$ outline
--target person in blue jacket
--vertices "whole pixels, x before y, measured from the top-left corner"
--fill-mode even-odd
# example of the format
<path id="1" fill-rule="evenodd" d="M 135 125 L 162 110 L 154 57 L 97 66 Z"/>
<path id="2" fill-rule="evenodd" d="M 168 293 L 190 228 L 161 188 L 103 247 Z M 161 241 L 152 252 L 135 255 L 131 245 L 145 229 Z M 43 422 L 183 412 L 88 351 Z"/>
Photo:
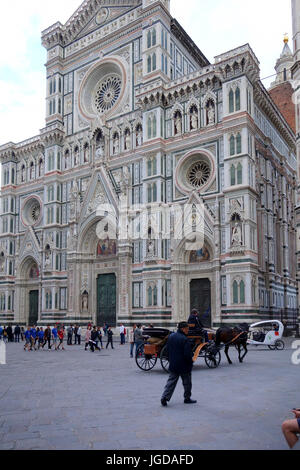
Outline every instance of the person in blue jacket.
<path id="1" fill-rule="evenodd" d="M 31 348 L 31 329 L 32 328 L 28 327 L 25 333 L 25 341 L 24 352 L 27 348 L 29 350 L 33 350 Z"/>
<path id="2" fill-rule="evenodd" d="M 38 348 L 39 350 L 42 346 L 43 348 L 44 338 L 44 332 L 42 327 L 41 327 L 38 333 Z"/>
<path id="3" fill-rule="evenodd" d="M 35 352 L 36 350 L 35 344 L 37 336 L 37 331 L 35 326 L 33 326 L 30 331 L 31 335 L 31 347 L 30 349 L 34 348 Z"/>
<path id="4" fill-rule="evenodd" d="M 191 399 L 192 391 L 192 378 L 193 358 L 191 344 L 187 336 L 189 331 L 189 326 L 187 322 L 179 322 L 177 333 L 171 334 L 168 339 L 167 346 L 168 350 L 170 375 L 162 396 L 161 401 L 162 406 L 167 406 L 167 403 L 171 400 L 180 376 L 181 377 L 184 389 L 184 404 L 193 404 L 197 402 Z"/>

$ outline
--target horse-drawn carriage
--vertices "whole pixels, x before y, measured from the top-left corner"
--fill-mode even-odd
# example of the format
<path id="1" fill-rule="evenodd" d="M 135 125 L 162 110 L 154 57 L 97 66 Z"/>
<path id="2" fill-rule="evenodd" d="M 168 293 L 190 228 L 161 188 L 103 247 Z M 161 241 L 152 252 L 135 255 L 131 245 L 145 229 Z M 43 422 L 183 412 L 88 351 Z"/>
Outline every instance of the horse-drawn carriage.
<path id="1" fill-rule="evenodd" d="M 163 369 L 167 372 L 169 372 L 168 348 L 167 344 L 171 331 L 163 328 L 147 328 L 143 330 L 144 343 L 139 346 L 136 353 L 136 363 L 141 370 L 148 371 L 152 370 L 159 359 Z M 216 347 L 214 342 L 205 343 L 201 335 L 196 335 L 191 330 L 188 337 L 192 345 L 193 357 L 194 363 L 199 357 L 204 358 L 206 365 L 210 368 L 217 368 L 221 361 L 220 347 Z M 213 331 L 208 333 L 209 339 L 213 340 L 214 335 Z"/>

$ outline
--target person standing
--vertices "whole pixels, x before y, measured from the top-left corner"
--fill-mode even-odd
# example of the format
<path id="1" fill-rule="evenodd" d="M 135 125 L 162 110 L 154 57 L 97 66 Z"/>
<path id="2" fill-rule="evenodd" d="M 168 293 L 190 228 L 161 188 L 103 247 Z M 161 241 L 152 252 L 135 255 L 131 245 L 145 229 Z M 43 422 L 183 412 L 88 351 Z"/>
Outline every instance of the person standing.
<path id="1" fill-rule="evenodd" d="M 90 341 L 91 337 L 91 326 L 89 325 L 86 332 L 85 339 L 85 351 L 86 351 Z"/>
<path id="2" fill-rule="evenodd" d="M 3 334 L 3 329 L 1 325 L 0 326 L 0 342 L 2 340 Z"/>
<path id="3" fill-rule="evenodd" d="M 134 347 L 135 343 L 134 334 L 136 327 L 136 325 L 134 324 L 132 329 L 130 329 L 129 334 L 130 350 L 130 357 L 133 358 Z"/>
<path id="4" fill-rule="evenodd" d="M 9 325 L 6 329 L 8 340 L 8 342 L 14 342 L 13 333 L 13 331 L 11 325 Z"/>
<path id="5" fill-rule="evenodd" d="M 21 328 L 21 334 L 20 332 L 21 336 L 21 341 L 24 341 L 25 337 L 25 331 L 23 325 Z"/>
<path id="6" fill-rule="evenodd" d="M 78 326 L 77 331 L 77 337 L 78 345 L 81 345 L 81 338 L 82 330 L 80 326 Z"/>
<path id="7" fill-rule="evenodd" d="M 94 326 L 91 332 L 90 347 L 90 348 L 93 353 L 95 349 L 100 350 L 98 346 L 99 338 L 98 332 L 96 328 L 96 326 Z"/>
<path id="8" fill-rule="evenodd" d="M 139 323 L 135 329 L 134 334 L 134 339 L 136 347 L 136 355 L 138 350 L 138 349 L 144 342 L 144 340 L 142 332 L 141 326 Z"/>
<path id="9" fill-rule="evenodd" d="M 74 328 L 74 344 L 77 345 L 78 336 L 77 332 L 78 334 L 78 325 L 76 324 Z"/>
<path id="10" fill-rule="evenodd" d="M 68 345 L 72 345 L 73 344 L 72 340 L 73 336 L 73 325 L 70 325 L 67 330 L 67 338 L 68 336 L 67 343 Z"/>
<path id="11" fill-rule="evenodd" d="M 174 392 L 180 376 L 181 377 L 184 389 L 184 404 L 192 404 L 197 403 L 196 401 L 191 399 L 192 391 L 192 376 L 193 360 L 191 344 L 188 338 L 189 326 L 187 322 L 179 322 L 177 333 L 171 334 L 168 339 L 167 345 L 168 349 L 170 374 L 161 399 L 161 404 L 165 407 L 170 400 Z"/>
<path id="12" fill-rule="evenodd" d="M 65 336 L 64 329 L 65 328 L 61 327 L 58 332 L 59 343 L 57 347 L 54 349 L 59 350 L 60 348 L 60 346 L 62 346 L 62 350 L 66 350 L 65 349 L 63 345 L 64 337 Z"/>
<path id="13" fill-rule="evenodd" d="M 58 332 L 56 324 L 52 330 L 53 342 L 53 344 L 56 350 L 58 338 Z"/>
<path id="14" fill-rule="evenodd" d="M 50 350 L 52 348 L 51 343 L 51 330 L 50 325 L 48 325 L 44 332 L 44 339 L 42 347 L 44 350 L 44 347 L 48 341 L 48 350 Z"/>
<path id="15" fill-rule="evenodd" d="M 39 350 L 42 346 L 43 348 L 44 340 L 44 332 L 42 327 L 41 327 L 38 333 L 38 348 Z"/>
<path id="16" fill-rule="evenodd" d="M 119 329 L 120 331 L 120 344 L 123 345 L 125 344 L 125 328 L 123 324 L 124 323 L 122 323 Z"/>
<path id="17" fill-rule="evenodd" d="M 113 344 L 113 332 L 110 326 L 107 331 L 107 342 L 106 349 L 108 348 L 109 344 L 111 344 L 111 348 L 114 349 Z"/>
<path id="18" fill-rule="evenodd" d="M 101 345 L 101 349 L 105 349 L 103 347 L 102 334 L 101 327 L 98 327 L 97 332 L 98 330 L 98 335 L 99 341 Z"/>
<path id="19" fill-rule="evenodd" d="M 20 342 L 20 338 L 21 330 L 19 326 L 20 325 L 16 325 L 15 329 L 14 330 L 15 342 L 18 343 Z"/>

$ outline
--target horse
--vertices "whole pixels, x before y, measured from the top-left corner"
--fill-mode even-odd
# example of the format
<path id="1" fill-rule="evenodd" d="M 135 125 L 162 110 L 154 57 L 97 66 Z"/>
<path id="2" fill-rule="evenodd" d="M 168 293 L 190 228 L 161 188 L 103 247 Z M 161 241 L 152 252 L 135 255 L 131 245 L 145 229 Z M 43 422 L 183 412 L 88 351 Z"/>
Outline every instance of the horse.
<path id="1" fill-rule="evenodd" d="M 239 362 L 242 363 L 245 357 L 248 352 L 247 345 L 249 325 L 245 323 L 239 325 L 232 328 L 227 326 L 223 326 L 217 330 L 216 334 L 215 341 L 216 346 L 220 346 L 222 342 L 225 346 L 225 353 L 228 360 L 229 364 L 233 364 L 231 360 L 228 353 L 231 346 L 235 346 L 238 350 L 239 356 Z M 244 350 L 244 354 L 241 356 L 241 345 Z"/>

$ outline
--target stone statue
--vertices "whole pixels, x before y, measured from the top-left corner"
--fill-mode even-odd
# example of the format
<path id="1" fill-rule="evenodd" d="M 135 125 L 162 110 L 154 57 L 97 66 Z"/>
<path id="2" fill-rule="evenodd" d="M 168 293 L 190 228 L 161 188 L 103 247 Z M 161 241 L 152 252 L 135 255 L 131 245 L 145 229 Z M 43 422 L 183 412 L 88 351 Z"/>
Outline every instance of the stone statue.
<path id="1" fill-rule="evenodd" d="M 175 119 L 175 135 L 179 135 L 182 134 L 182 121 L 181 116 L 179 113 Z"/>
<path id="2" fill-rule="evenodd" d="M 210 125 L 215 123 L 215 109 L 213 104 L 211 103 L 209 107 L 207 112 L 208 120 L 208 124 Z"/>
<path id="3" fill-rule="evenodd" d="M 119 138 L 118 134 L 115 134 L 114 138 L 113 139 L 113 154 L 118 154 L 119 152 Z"/>
<path id="4" fill-rule="evenodd" d="M 136 140 L 136 145 L 137 147 L 142 145 L 142 139 L 143 133 L 141 128 L 140 127 L 137 129 Z"/>
<path id="5" fill-rule="evenodd" d="M 131 136 L 129 132 L 127 134 L 126 132 L 125 139 L 125 150 L 130 150 L 131 146 Z"/>
<path id="6" fill-rule="evenodd" d="M 84 292 L 82 296 L 82 310 L 86 312 L 87 310 L 88 312 L 88 293 L 86 292 Z"/>
<path id="7" fill-rule="evenodd" d="M 196 113 L 195 109 L 191 115 L 191 130 L 194 130 L 198 128 L 198 120 L 197 111 Z"/>
<path id="8" fill-rule="evenodd" d="M 240 224 L 236 222 L 233 229 L 232 236 L 232 246 L 241 246 L 242 244 L 242 233 Z"/>
<path id="9" fill-rule="evenodd" d="M 95 156 L 96 156 L 96 160 L 103 161 L 105 154 L 105 146 L 104 142 L 101 142 L 99 147 L 97 148 Z"/>

